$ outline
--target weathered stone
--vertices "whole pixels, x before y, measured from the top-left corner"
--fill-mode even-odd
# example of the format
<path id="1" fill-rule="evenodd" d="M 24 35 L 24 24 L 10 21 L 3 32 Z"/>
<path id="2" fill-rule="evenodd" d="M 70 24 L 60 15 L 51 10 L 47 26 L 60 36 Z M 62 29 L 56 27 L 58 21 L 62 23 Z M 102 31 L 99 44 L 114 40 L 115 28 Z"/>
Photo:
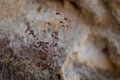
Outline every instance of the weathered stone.
<path id="1" fill-rule="evenodd" d="M 119 0 L 0 0 L 0 80 L 17 80 L 15 79 L 22 80 L 119 80 L 120 78 L 120 20 L 120 8 L 119 4 L 120 4 Z M 55 48 L 50 55 L 40 54 L 39 50 L 36 49 L 37 45 L 35 40 L 39 40 L 52 43 L 55 34 L 51 36 L 52 31 L 56 31 L 60 34 L 57 34 L 56 40 L 60 40 L 54 46 L 59 46 L 59 48 Z M 30 34 L 29 26 L 33 30 Z M 45 55 L 47 58 L 42 59 Z M 65 25 L 63 24 L 65 21 Z M 53 48 L 53 46 L 49 49 Z M 37 38 L 34 37 L 37 36 Z"/>

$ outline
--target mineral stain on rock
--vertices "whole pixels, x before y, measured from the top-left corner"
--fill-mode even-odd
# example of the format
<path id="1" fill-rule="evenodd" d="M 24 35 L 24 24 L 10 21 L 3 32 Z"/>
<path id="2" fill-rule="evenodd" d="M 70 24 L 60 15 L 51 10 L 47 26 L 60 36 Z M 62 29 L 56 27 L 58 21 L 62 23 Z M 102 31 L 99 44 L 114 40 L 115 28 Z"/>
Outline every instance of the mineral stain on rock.
<path id="1" fill-rule="evenodd" d="M 16 16 L 20 15 L 22 8 L 23 3 L 22 2 L 21 0 L 15 0 L 11 1 L 5 0 L 1 0 L 0 3 L 0 21 L 3 21 L 8 19 L 18 17 Z"/>

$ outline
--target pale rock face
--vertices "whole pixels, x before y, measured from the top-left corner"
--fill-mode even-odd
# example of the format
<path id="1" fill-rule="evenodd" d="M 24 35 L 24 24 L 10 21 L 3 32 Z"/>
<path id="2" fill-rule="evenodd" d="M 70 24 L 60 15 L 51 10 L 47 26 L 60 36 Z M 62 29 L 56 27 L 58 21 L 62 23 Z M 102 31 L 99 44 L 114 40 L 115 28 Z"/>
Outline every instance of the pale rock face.
<path id="1" fill-rule="evenodd" d="M 10 47 L 13 48 L 14 54 L 17 54 L 19 57 L 19 51 L 23 50 L 23 46 L 27 46 L 34 41 L 32 38 L 25 34 L 26 27 L 26 23 L 29 22 L 32 27 L 35 31 L 38 36 L 42 35 L 42 39 L 48 41 L 46 40 L 51 40 L 49 31 L 48 33 L 48 37 L 46 39 L 46 35 L 42 33 L 42 30 L 49 30 L 50 28 L 50 31 L 59 30 L 60 25 L 59 23 L 60 19 L 66 18 L 67 17 L 72 22 L 67 22 L 65 23 L 70 25 L 70 27 L 62 30 L 60 30 L 60 44 L 58 44 L 66 49 L 65 53 L 62 53 L 65 59 L 62 63 L 60 61 L 61 67 L 57 73 L 59 73 L 63 80 L 119 80 L 120 78 L 119 76 L 120 74 L 119 70 L 120 66 L 120 12 L 120 5 L 119 7 L 120 1 L 118 0 L 64 0 L 64 5 L 60 5 L 62 0 L 0 0 L 0 37 L 1 41 L 4 41 L 3 36 L 8 37 Z M 33 66 L 35 70 L 31 70 L 32 68 L 27 64 L 31 61 L 29 60 L 27 61 L 23 61 L 27 66 L 26 70 L 32 74 L 35 74 L 35 77 L 39 76 L 39 68 L 34 65 L 35 66 Z M 44 23 L 46 22 L 50 22 L 52 26 L 45 25 Z M 56 12 L 58 12 L 62 15 L 56 15 Z M 38 9 L 41 5 L 41 9 L 39 11 Z M 3 45 L 5 44 L 0 43 L 0 46 Z M 0 77 L 2 73 L 0 71 Z M 38 77 L 36 80 L 40 80 Z M 0 67 L 1 65 L 1 60 L 0 62 Z M 2 78 L 0 78 L 2 80 L 5 80 Z M 1 50 L 0 54 L 2 54 Z M 20 53 L 24 53 L 24 50 L 23 52 Z M 26 54 L 29 56 L 31 55 Z M 24 79 L 27 80 L 28 78 Z"/>

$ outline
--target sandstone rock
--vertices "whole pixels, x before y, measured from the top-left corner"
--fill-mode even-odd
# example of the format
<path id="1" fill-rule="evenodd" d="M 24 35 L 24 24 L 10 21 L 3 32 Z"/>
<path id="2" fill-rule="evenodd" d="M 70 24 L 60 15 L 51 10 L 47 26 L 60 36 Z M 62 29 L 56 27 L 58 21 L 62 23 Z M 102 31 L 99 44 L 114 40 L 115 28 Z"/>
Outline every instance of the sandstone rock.
<path id="1" fill-rule="evenodd" d="M 120 13 L 119 4 L 120 4 L 119 0 L 1 0 L 0 3 L 0 80 L 17 80 L 15 79 L 22 80 L 119 80 L 120 70 L 120 26 L 120 16 L 119 11 Z M 33 45 L 36 43 L 35 38 L 31 36 L 29 32 L 26 32 L 28 26 L 30 26 L 32 30 L 34 30 L 36 36 L 42 41 L 48 42 L 52 42 L 54 38 L 51 38 L 51 34 L 54 30 L 59 32 L 59 40 L 58 44 L 60 49 L 55 48 L 51 54 L 48 55 L 53 57 L 42 62 L 42 58 L 41 57 L 46 55 L 40 54 Z M 42 63 L 46 63 L 45 65 Z M 61 24 L 66 23 L 63 25 Z"/>

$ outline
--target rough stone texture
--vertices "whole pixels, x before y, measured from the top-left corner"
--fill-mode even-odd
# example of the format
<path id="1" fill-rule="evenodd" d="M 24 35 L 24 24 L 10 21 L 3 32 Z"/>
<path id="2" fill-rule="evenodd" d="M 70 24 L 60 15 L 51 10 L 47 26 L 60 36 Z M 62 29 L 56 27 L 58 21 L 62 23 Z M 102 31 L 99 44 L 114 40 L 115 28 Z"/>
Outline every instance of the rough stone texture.
<path id="1" fill-rule="evenodd" d="M 21 12 L 23 3 L 21 2 L 23 1 L 19 1 L 13 0 L 12 1 L 4 0 L 5 1 L 0 1 L 0 13 L 1 11 L 0 16 L 0 21 L 4 21 L 4 20 L 18 16 Z"/>
<path id="2" fill-rule="evenodd" d="M 120 0 L 0 0 L 0 80 L 120 80 L 120 24 Z M 52 41 L 50 36 L 52 31 L 57 30 L 60 32 L 59 37 L 59 46 L 65 49 L 64 51 L 57 53 L 53 53 L 53 62 L 45 69 L 41 68 L 42 63 L 40 58 L 41 54 L 37 53 L 33 46 L 30 46 L 34 44 L 34 40 L 29 34 L 25 34 L 26 25 L 29 22 L 32 28 L 35 32 L 40 38 L 42 40 L 48 41 Z M 67 18 L 71 21 L 64 22 L 69 25 L 69 28 L 59 29 L 60 25 L 59 21 L 64 19 L 62 18 Z M 46 22 L 50 22 L 50 26 L 45 24 Z M 48 32 L 45 34 L 43 33 L 43 29 Z M 55 14 L 59 11 L 60 16 Z"/>

